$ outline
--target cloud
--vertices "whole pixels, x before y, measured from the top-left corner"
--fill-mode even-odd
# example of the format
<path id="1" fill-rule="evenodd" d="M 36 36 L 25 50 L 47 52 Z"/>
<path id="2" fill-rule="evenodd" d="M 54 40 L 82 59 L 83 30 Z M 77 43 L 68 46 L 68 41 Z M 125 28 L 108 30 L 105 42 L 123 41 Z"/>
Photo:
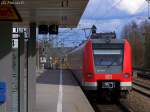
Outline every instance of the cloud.
<path id="1" fill-rule="evenodd" d="M 119 19 L 115 19 L 103 20 L 98 20 L 86 19 L 82 19 L 79 24 L 78 27 L 78 28 L 82 29 L 83 28 L 91 28 L 93 24 L 94 25 L 97 27 L 97 32 L 111 32 L 115 31 L 118 37 L 119 38 L 121 34 L 121 32 L 123 28 L 126 24 L 128 24 L 132 21 L 134 21 L 138 24 L 147 19 L 146 17 L 130 17 L 132 18 L 128 18 L 122 19 L 123 18 Z M 87 34 L 89 34 L 89 30 L 87 30 Z"/>
<path id="2" fill-rule="evenodd" d="M 143 11 L 146 7 L 146 1 L 144 0 L 121 0 L 120 4 L 116 6 L 118 7 L 117 8 L 120 10 L 122 10 L 130 14 L 135 14 Z M 113 0 L 115 1 L 113 2 L 119 1 L 120 1 L 120 0 Z"/>
<path id="3" fill-rule="evenodd" d="M 79 27 L 82 28 L 91 28 L 93 24 L 94 25 L 97 27 L 97 32 L 111 32 L 115 31 L 116 32 L 118 36 L 120 36 L 120 32 L 122 28 L 129 20 L 127 19 L 118 19 L 104 20 L 96 20 L 86 19 L 82 19 L 79 24 Z M 88 33 L 88 30 L 87 31 Z"/>
<path id="4" fill-rule="evenodd" d="M 145 14 L 146 11 L 147 13 L 147 4 L 145 0 L 90 0 L 84 13 L 82 17 L 82 19 L 102 19 L 100 20 L 105 19 L 113 19 L 128 18 L 130 16 L 134 15 L 134 16 L 138 15 L 142 13 Z"/>
<path id="5" fill-rule="evenodd" d="M 118 34 L 119 35 L 121 31 L 123 26 L 128 23 L 132 21 L 143 21 L 147 16 L 147 4 L 145 0 L 90 0 L 84 13 L 80 22 L 80 26 L 84 27 L 85 28 L 89 28 L 94 24 L 97 26 L 98 30 L 98 32 L 103 32 L 116 31 Z"/>

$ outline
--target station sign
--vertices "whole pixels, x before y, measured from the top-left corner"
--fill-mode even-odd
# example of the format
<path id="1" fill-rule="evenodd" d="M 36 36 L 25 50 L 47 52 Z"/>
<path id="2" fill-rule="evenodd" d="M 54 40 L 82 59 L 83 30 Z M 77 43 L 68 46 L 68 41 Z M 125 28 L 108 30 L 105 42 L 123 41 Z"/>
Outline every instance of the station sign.
<path id="1" fill-rule="evenodd" d="M 58 32 L 58 25 L 49 25 L 49 34 L 56 34 L 57 36 Z"/>
<path id="2" fill-rule="evenodd" d="M 1 1 L 0 2 L 0 21 L 6 21 L 17 22 L 21 22 L 22 20 L 22 19 L 16 8 L 13 4 L 9 4 L 10 3 L 8 2 L 8 4 L 4 4 L 6 2 L 7 3 L 6 1 L 7 1 L 9 0 L 3 0 Z"/>
<path id="3" fill-rule="evenodd" d="M 12 48 L 17 49 L 18 47 L 18 39 L 12 39 Z"/>
<path id="4" fill-rule="evenodd" d="M 38 26 L 39 32 L 39 34 L 49 34 L 47 33 L 57 35 L 58 33 L 59 26 L 54 24 L 52 25 L 40 25 Z"/>

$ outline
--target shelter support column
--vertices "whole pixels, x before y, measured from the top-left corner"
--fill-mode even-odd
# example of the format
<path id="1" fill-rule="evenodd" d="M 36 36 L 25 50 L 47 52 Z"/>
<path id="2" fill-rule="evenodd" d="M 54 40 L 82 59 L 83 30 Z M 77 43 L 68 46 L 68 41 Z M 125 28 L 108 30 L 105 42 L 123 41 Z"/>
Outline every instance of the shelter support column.
<path id="1" fill-rule="evenodd" d="M 19 39 L 19 43 L 17 44 L 19 44 L 18 48 L 19 52 L 19 57 L 18 55 L 19 59 L 18 63 L 19 61 L 19 67 L 18 65 L 19 69 L 18 67 L 19 72 L 18 79 L 19 83 L 18 84 L 18 90 L 19 88 L 18 92 L 19 93 L 18 96 L 19 94 L 18 99 L 19 97 L 18 101 L 19 107 L 19 112 L 25 112 L 25 107 L 26 109 L 25 104 L 25 99 L 24 95 L 25 97 L 25 92 L 24 87 L 25 87 L 24 83 L 25 79 L 24 81 L 24 74 L 25 76 L 24 71 L 25 65 L 24 67 L 25 63 L 25 59 L 24 48 L 24 35 L 25 34 L 21 33 Z"/>
<path id="2" fill-rule="evenodd" d="M 27 103 L 28 102 L 27 106 L 28 108 L 28 112 L 34 112 L 35 108 L 36 98 L 36 25 L 35 23 L 31 23 L 30 26 L 30 37 L 28 41 L 28 71 L 27 69 L 28 77 L 28 91 L 27 95 L 28 99 Z"/>
<path id="3" fill-rule="evenodd" d="M 12 85 L 12 51 L 11 53 L 12 47 L 12 23 L 6 22 L 0 22 L 0 82 L 2 82 L 6 84 L 6 102 L 0 104 L 0 112 L 11 112 L 12 100 L 11 101 L 12 97 L 12 89 L 11 91 Z"/>

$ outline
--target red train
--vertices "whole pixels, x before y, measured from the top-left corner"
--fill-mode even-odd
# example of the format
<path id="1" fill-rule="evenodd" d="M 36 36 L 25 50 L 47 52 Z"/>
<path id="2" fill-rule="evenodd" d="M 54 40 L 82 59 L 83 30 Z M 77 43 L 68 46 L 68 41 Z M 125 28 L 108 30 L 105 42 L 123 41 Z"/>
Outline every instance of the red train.
<path id="1" fill-rule="evenodd" d="M 69 63 L 69 67 L 75 75 L 78 80 L 83 88 L 84 89 L 90 91 L 95 91 L 100 95 L 108 96 L 109 95 L 113 96 L 113 98 L 115 98 L 119 96 L 126 96 L 132 88 L 132 58 L 131 47 L 130 43 L 126 40 L 116 39 L 114 34 L 112 33 L 97 33 L 93 35 L 92 35 L 90 39 L 89 39 L 81 45 L 68 54 L 67 57 Z"/>

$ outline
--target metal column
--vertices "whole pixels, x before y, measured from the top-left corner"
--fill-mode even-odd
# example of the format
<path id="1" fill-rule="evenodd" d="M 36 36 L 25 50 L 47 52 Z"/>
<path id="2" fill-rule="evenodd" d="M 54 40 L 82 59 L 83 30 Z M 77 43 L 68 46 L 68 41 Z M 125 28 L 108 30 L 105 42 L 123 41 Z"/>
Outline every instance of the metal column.
<path id="1" fill-rule="evenodd" d="M 27 84 L 28 82 L 27 89 L 28 87 L 27 96 L 27 101 L 28 105 L 27 103 L 28 112 L 34 112 L 36 100 L 36 24 L 32 23 L 31 25 L 30 23 L 30 37 L 28 41 L 28 54 L 27 52 L 28 56 L 28 68 L 27 73 L 28 71 L 27 77 L 28 75 L 27 79 L 28 81 Z"/>
<path id="2" fill-rule="evenodd" d="M 12 85 L 12 78 L 11 80 L 12 76 L 12 55 L 11 51 L 12 47 L 12 39 L 11 41 L 12 35 L 12 23 L 6 22 L 0 22 L 0 81 L 4 81 L 6 84 L 6 102 L 4 104 L 0 104 L 0 112 L 11 112 L 12 100 L 11 101 L 12 97 L 11 98 L 12 94 L 12 89 L 11 91 Z"/>
<path id="3" fill-rule="evenodd" d="M 25 82 L 24 77 L 25 73 L 24 75 L 25 62 L 24 47 L 24 34 L 22 33 L 20 33 L 20 37 L 17 39 L 19 39 L 18 44 L 18 52 L 19 50 L 18 56 L 19 54 L 18 59 L 19 57 L 18 62 L 19 65 L 18 68 L 19 66 L 18 71 L 19 72 L 18 79 L 18 90 L 19 88 L 18 93 L 18 112 L 25 112 L 25 107 L 26 109 L 25 104 L 25 100 L 24 102 L 25 98 L 24 95 L 25 97 L 24 80 Z"/>

